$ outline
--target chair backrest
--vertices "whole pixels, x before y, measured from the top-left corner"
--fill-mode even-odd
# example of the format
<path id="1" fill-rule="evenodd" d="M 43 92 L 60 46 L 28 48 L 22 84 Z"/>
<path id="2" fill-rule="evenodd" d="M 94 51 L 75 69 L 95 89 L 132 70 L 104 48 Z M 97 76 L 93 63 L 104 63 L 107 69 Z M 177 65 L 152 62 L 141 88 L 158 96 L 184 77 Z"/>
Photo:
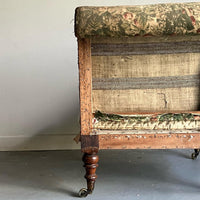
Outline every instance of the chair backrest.
<path id="1" fill-rule="evenodd" d="M 139 111 L 188 111 L 199 110 L 199 106 L 200 90 L 199 86 L 200 82 L 200 3 L 185 3 L 181 4 L 162 4 L 142 6 L 97 7 L 79 7 L 76 11 L 76 35 L 79 39 L 86 38 L 91 41 L 92 85 L 91 89 L 92 101 L 92 112 L 99 110 L 102 112 L 110 113 L 114 112 L 119 113 L 127 113 Z"/>

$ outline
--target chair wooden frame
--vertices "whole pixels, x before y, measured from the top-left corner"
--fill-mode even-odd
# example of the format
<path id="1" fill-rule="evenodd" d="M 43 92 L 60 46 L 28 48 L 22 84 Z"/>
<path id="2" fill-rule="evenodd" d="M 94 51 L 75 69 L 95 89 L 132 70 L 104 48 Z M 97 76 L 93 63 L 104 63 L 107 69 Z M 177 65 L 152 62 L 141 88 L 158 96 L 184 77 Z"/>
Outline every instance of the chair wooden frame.
<path id="1" fill-rule="evenodd" d="M 99 149 L 170 149 L 177 148 L 186 149 L 184 148 L 192 149 L 196 149 L 193 155 L 193 159 L 199 154 L 200 142 L 200 132 L 186 133 L 162 134 L 158 134 L 154 133 L 142 135 L 143 134 L 130 134 L 130 130 L 126 135 L 118 132 L 116 135 L 114 130 L 112 134 L 104 134 L 96 135 L 92 134 L 92 121 L 93 117 L 92 108 L 92 72 L 91 49 L 91 39 L 83 38 L 85 39 L 78 38 L 79 79 L 80 89 L 80 112 L 81 134 L 81 149 L 84 154 L 83 157 L 84 166 L 86 169 L 86 173 L 85 177 L 87 181 L 87 189 L 81 189 L 79 196 L 87 196 L 87 194 L 91 194 L 94 188 L 94 184 L 97 177 L 96 173 L 96 169 L 98 165 L 98 161 L 99 159 L 97 154 Z"/>

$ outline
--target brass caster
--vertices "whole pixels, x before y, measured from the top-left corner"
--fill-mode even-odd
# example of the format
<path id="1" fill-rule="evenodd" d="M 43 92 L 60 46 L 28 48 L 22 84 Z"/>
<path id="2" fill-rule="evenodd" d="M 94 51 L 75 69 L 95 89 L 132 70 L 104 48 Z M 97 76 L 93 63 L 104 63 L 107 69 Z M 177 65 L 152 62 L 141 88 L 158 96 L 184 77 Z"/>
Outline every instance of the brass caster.
<path id="1" fill-rule="evenodd" d="M 191 157 L 193 160 L 197 159 L 197 157 L 196 153 L 192 153 L 191 156 Z"/>
<path id="2" fill-rule="evenodd" d="M 86 188 L 82 188 L 79 192 L 79 194 L 78 192 L 79 197 L 83 198 L 81 197 L 87 197 L 88 193 L 89 194 L 87 189 Z"/>

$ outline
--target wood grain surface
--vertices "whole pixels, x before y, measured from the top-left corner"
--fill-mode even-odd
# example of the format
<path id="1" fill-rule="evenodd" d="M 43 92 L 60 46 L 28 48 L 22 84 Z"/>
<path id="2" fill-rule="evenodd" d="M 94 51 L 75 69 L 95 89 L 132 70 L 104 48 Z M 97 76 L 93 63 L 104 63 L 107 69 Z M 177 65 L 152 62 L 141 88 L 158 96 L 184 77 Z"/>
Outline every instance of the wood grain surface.
<path id="1" fill-rule="evenodd" d="M 102 149 L 159 149 L 186 148 L 200 148 L 200 133 L 186 133 L 177 134 L 142 134 L 144 135 L 138 134 L 121 134 L 103 135 L 99 135 L 99 148 Z"/>
<path id="2" fill-rule="evenodd" d="M 80 102 L 80 116 L 81 130 L 81 134 L 84 135 L 89 135 L 91 131 L 92 125 L 92 113 L 91 100 L 92 80 L 92 74 L 91 55 L 91 47 L 90 40 L 88 39 L 78 39 L 78 44 L 79 70 L 79 82 Z"/>

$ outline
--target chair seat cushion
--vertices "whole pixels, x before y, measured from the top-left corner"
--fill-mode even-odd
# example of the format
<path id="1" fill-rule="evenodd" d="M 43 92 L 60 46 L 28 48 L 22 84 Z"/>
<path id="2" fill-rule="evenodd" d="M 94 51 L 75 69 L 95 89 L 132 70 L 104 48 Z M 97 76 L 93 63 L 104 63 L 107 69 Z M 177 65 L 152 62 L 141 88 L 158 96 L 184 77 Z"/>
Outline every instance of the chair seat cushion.
<path id="1" fill-rule="evenodd" d="M 198 113 L 172 113 L 150 114 L 145 114 L 125 115 L 111 114 L 101 113 L 100 111 L 96 111 L 94 115 L 93 122 L 93 128 L 95 129 L 108 130 L 198 130 L 200 127 L 200 114 Z"/>

